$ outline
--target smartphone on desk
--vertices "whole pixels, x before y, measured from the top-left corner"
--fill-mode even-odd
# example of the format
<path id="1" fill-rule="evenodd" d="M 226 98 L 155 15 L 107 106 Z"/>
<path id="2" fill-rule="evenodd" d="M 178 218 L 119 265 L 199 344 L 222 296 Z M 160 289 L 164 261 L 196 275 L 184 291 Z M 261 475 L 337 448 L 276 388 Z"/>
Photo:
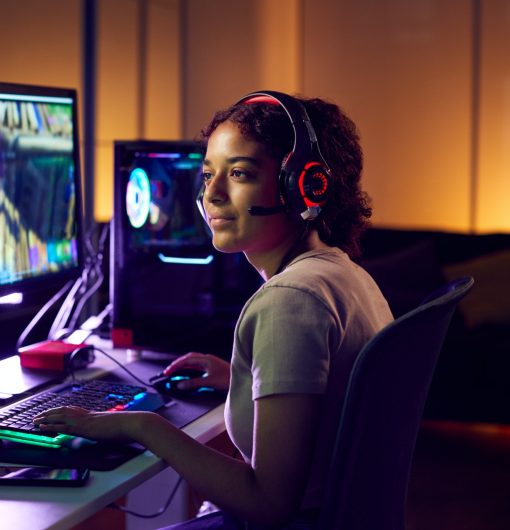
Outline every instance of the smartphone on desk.
<path id="1" fill-rule="evenodd" d="M 72 468 L 56 468 L 40 466 L 0 465 L 0 486 L 4 485 L 45 486 L 68 487 L 76 487 L 85 485 L 87 483 L 90 473 L 88 469 Z"/>

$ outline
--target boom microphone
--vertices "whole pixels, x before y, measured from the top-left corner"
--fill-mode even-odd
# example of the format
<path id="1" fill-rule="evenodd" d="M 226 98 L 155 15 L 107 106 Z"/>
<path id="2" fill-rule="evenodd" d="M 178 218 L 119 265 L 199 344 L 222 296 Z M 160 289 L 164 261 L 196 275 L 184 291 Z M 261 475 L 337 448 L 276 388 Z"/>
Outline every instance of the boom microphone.
<path id="1" fill-rule="evenodd" d="M 285 207 L 282 205 L 272 207 L 252 206 L 248 209 L 248 213 L 252 216 L 267 216 L 277 214 L 285 211 Z"/>

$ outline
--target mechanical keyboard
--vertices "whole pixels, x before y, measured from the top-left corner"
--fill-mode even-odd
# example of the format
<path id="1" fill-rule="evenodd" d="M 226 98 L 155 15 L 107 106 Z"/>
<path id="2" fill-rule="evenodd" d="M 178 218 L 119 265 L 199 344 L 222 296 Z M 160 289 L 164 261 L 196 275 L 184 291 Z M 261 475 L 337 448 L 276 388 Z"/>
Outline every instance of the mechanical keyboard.
<path id="1" fill-rule="evenodd" d="M 30 397 L 0 409 L 0 439 L 53 448 L 78 446 L 77 437 L 55 432 L 42 431 L 31 422 L 40 412 L 52 408 L 64 406 L 78 406 L 93 412 L 109 411 L 138 410 L 154 411 L 166 404 L 161 396 L 150 392 L 144 387 L 102 380 L 92 380 L 63 384 L 41 392 Z"/>

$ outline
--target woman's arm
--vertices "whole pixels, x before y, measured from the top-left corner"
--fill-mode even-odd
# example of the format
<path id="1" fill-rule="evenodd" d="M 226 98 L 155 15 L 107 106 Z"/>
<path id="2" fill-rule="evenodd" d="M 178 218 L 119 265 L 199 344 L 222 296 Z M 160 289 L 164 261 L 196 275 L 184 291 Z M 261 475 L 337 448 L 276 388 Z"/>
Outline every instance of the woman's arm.
<path id="1" fill-rule="evenodd" d="M 152 415 L 141 422 L 132 434 L 134 438 L 150 450 L 165 460 L 198 492 L 220 507 L 244 519 L 261 524 L 274 524 L 281 523 L 299 508 L 309 474 L 315 441 L 320 410 L 320 396 L 295 394 L 288 394 L 261 398 L 255 402 L 255 442 L 252 462 L 245 463 L 215 451 L 193 440 L 160 417 Z"/>
<path id="2" fill-rule="evenodd" d="M 205 497 L 227 511 L 251 522 L 262 524 L 274 524 L 281 523 L 299 508 L 310 468 L 316 436 L 320 405 L 320 395 L 286 394 L 261 398 L 255 402 L 254 452 L 252 462 L 246 463 L 218 452 L 199 443 L 155 413 L 141 412 L 89 413 L 82 409 L 71 407 L 50 410 L 40 415 L 36 422 L 44 429 L 104 440 L 132 440 L 138 442 L 163 459 L 194 488 Z"/>

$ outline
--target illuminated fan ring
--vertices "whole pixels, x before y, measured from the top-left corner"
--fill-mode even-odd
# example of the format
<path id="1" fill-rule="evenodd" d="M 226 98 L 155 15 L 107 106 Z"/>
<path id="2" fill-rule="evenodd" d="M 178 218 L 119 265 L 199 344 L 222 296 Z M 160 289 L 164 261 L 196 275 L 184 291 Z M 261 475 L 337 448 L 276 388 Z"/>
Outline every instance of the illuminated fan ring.
<path id="1" fill-rule="evenodd" d="M 131 225 L 135 228 L 141 228 L 147 221 L 150 212 L 151 196 L 150 182 L 147 174 L 142 168 L 135 168 L 130 175 L 126 191 L 126 211 Z"/>

